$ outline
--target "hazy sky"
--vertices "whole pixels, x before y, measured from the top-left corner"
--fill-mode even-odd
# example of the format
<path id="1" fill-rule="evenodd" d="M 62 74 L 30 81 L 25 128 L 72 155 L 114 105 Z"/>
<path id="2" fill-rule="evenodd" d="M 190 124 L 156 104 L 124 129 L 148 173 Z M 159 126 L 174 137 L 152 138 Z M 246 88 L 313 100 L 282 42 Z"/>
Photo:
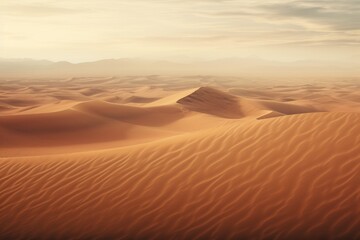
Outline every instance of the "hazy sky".
<path id="1" fill-rule="evenodd" d="M 319 60 L 360 61 L 360 0 L 206 0 L 58 0 L 0 0 L 0 57 L 9 58 L 29 58 L 59 60 L 68 60 L 74 62 L 95 60 L 105 58 L 128 58 L 175 59 L 186 60 L 228 58 L 237 57 L 241 58 L 254 57 L 277 60 Z"/>

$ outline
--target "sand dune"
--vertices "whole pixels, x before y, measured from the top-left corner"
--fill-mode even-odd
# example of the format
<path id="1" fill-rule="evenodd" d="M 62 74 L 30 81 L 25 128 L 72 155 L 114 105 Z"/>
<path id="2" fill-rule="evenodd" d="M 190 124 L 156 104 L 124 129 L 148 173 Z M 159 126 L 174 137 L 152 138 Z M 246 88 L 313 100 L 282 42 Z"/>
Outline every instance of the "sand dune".
<path id="1" fill-rule="evenodd" d="M 46 104 L 21 110 L 17 115 L 0 116 L 0 125 L 3 130 L 1 136 L 8 141 L 1 144 L 1 148 L 12 148 L 5 151 L 0 156 L 8 156 L 11 152 L 15 153 L 14 148 L 33 147 L 42 148 L 38 152 L 33 148 L 34 154 L 47 154 L 47 150 L 43 151 L 43 147 L 57 147 L 54 153 L 60 153 L 67 150 L 58 148 L 65 146 L 72 146 L 70 152 L 83 151 L 83 144 L 111 142 L 109 147 L 130 145 L 185 132 L 194 130 L 193 126 L 197 126 L 197 130 L 216 126 L 229 119 L 239 119 L 247 117 L 262 119 L 281 116 L 289 114 L 297 114 L 315 111 L 315 108 L 292 104 L 272 101 L 254 100 L 238 97 L 211 87 L 202 87 L 179 92 L 142 106 L 135 106 L 120 104 L 116 104 L 99 100 L 84 101 L 79 103 L 62 103 L 57 106 Z M 182 124 L 191 120 L 192 124 Z M 53 110 L 44 112 L 48 109 Z M 76 148 L 81 145 L 80 149 Z M 105 146 L 101 145 L 100 149 Z"/>
<path id="2" fill-rule="evenodd" d="M 93 237 L 147 238 L 160 239 L 170 238 L 185 239 L 197 238 L 232 239 L 246 238 L 253 239 L 285 238 L 290 239 L 356 239 L 360 236 L 358 173 L 360 157 L 360 114 L 317 113 L 277 118 L 255 122 L 231 123 L 215 129 L 172 138 L 142 145 L 120 149 L 59 156 L 50 159 L 46 157 L 1 159 L 1 210 L 0 225 L 3 236 L 55 237 L 60 238 L 71 236 L 80 238 Z"/>
<path id="3" fill-rule="evenodd" d="M 224 117 L 235 118 L 243 116 L 241 112 L 241 107 L 239 101 L 236 97 L 231 95 L 212 88 L 206 87 L 201 87 L 192 93 L 176 101 L 180 104 L 191 110 Z"/>
<path id="4" fill-rule="evenodd" d="M 360 170 L 360 88 L 356 82 L 291 85 L 252 84 L 225 78 L 218 81 L 213 77 L 180 77 L 175 81 L 163 76 L 117 78 L 75 78 L 60 80 L 17 80 L 0 86 L 0 147 L 0 239 L 360 239 L 360 191 L 358 174 Z M 151 87 L 142 87 L 147 78 L 154 83 Z M 65 99 L 58 96 L 70 96 Z"/>
<path id="5" fill-rule="evenodd" d="M 190 131 L 213 127 L 223 122 L 223 119 L 216 118 L 208 115 L 191 112 L 176 105 L 167 105 L 155 107 L 140 107 L 115 104 L 95 100 L 87 102 L 80 103 L 66 110 L 57 112 L 19 115 L 0 116 L 0 135 L 2 139 L 7 139 L 0 146 L 2 150 L 0 156 L 21 155 L 40 155 L 51 153 L 86 151 L 87 147 L 86 144 L 92 144 L 100 143 L 100 146 L 93 145 L 92 149 L 110 148 L 116 146 L 124 146 L 179 134 Z M 18 151 L 18 148 L 32 148 L 22 154 L 22 151 Z M 48 149 L 48 147 L 54 147 L 54 149 Z M 106 142 L 108 146 L 104 145 Z"/>

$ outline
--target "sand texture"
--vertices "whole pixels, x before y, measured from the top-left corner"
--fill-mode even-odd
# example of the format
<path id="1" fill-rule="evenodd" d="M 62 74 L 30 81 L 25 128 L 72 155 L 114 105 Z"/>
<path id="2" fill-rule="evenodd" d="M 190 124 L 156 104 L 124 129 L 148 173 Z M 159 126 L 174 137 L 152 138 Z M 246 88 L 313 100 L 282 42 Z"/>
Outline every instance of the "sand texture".
<path id="1" fill-rule="evenodd" d="M 157 76 L 48 79 L 2 79 L 0 86 L 0 239 L 360 239 L 360 83 L 355 79 L 302 82 L 273 82 L 226 77 L 197 76 L 181 77 Z"/>

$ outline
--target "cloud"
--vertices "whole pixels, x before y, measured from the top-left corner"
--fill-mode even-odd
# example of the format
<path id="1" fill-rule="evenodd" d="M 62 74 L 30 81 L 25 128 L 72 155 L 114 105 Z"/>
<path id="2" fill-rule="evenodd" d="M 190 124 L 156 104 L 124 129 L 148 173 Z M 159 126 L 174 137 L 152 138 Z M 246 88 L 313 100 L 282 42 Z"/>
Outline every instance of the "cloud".
<path id="1" fill-rule="evenodd" d="M 58 15 L 62 15 L 75 14 L 81 13 L 87 11 L 83 9 L 65 7 L 57 6 L 49 4 L 38 4 L 32 3 L 34 4 L 10 4 L 2 5 L 0 11 L 2 15 L 13 16 L 42 17 L 46 17 Z"/>
<path id="2" fill-rule="evenodd" d="M 360 47 L 360 40 L 338 39 L 334 39 L 332 40 L 308 40 L 284 42 L 277 45 L 280 45 L 285 46 L 283 45 L 292 46 L 329 46 L 348 47 Z"/>
<path id="3" fill-rule="evenodd" d="M 294 50 L 302 49 L 295 54 L 301 53 L 309 46 L 324 46 L 330 53 L 348 55 L 341 46 L 352 47 L 354 53 L 359 50 L 360 24 L 360 7 L 359 0 L 199 0 L 95 0 L 85 1 L 63 0 L 24 0 L 20 1 L 8 0 L 0 0 L 0 13 L 2 24 L 1 32 L 3 45 L 10 56 L 21 56 L 26 54 L 30 57 L 37 54 L 54 58 L 72 52 L 86 57 L 90 55 L 118 57 L 117 55 L 130 57 L 148 53 L 155 56 L 174 52 L 195 55 L 202 57 L 212 54 L 224 56 L 240 54 L 277 56 L 294 54 L 279 51 L 274 45 Z"/>
<path id="4" fill-rule="evenodd" d="M 316 0 L 298 0 L 296 1 L 271 1 L 270 3 L 264 4 L 260 1 L 255 4 L 242 4 L 238 1 L 234 1 L 226 7 L 220 10 L 208 12 L 204 14 L 213 17 L 242 18 L 251 18 L 258 21 L 281 20 L 308 28 L 310 24 L 327 29 L 339 31 L 353 31 L 360 30 L 360 5 L 358 0 Z"/>
<path id="5" fill-rule="evenodd" d="M 292 2 L 278 4 L 264 5 L 259 7 L 264 10 L 267 15 L 267 17 L 283 19 L 301 19 L 309 22 L 327 27 L 336 30 L 360 30 L 360 12 L 358 7 L 358 3 L 351 1 L 341 1 L 337 2 L 331 1 L 322 1 L 318 2 L 314 1 L 296 1 Z"/>

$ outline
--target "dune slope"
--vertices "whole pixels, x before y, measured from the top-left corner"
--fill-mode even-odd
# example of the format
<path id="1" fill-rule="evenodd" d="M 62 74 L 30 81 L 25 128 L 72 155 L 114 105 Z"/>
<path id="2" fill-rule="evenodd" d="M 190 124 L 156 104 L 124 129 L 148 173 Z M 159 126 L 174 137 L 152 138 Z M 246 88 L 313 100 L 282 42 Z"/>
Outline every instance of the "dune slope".
<path id="1" fill-rule="evenodd" d="M 244 116 L 242 113 L 238 98 L 237 97 L 210 87 L 202 87 L 188 95 L 176 101 L 178 103 L 187 108 L 191 110 L 205 113 L 227 118 L 238 118 Z"/>
<path id="2" fill-rule="evenodd" d="M 356 113 L 309 113 L 253 121 L 245 119 L 230 122 L 210 130 L 189 133 L 145 144 L 110 150 L 52 156 L 13 158 L 0 158 L 0 234 L 2 238 L 64 239 L 69 238 L 164 239 L 360 239 L 360 191 L 358 174 L 360 170 L 360 115 Z"/>

